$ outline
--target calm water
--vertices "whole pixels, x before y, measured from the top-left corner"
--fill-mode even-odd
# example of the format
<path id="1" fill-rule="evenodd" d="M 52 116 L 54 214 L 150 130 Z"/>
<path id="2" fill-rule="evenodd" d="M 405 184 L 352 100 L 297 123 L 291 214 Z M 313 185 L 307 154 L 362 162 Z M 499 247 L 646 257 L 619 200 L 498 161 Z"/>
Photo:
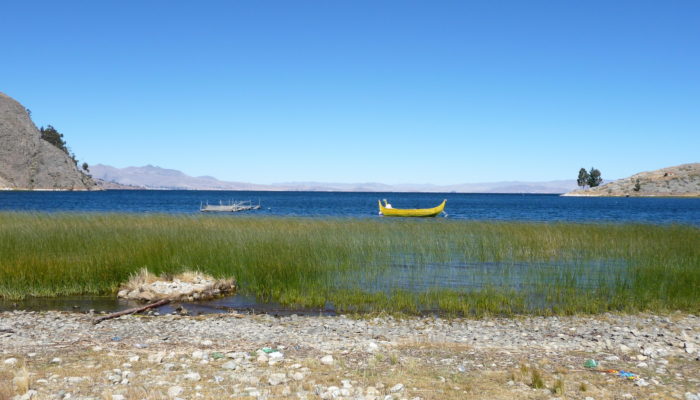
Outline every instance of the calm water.
<path id="1" fill-rule="evenodd" d="M 75 212 L 112 212 L 197 214 L 201 202 L 215 203 L 242 200 L 251 200 L 255 203 L 260 202 L 262 209 L 245 213 L 250 215 L 302 216 L 307 217 L 345 217 L 376 218 L 378 213 L 377 200 L 386 198 L 396 208 L 424 208 L 436 206 L 443 199 L 447 199 L 446 214 L 452 219 L 524 221 L 613 222 L 611 223 L 632 222 L 662 224 L 674 223 L 700 225 L 700 199 L 676 198 L 580 198 L 552 195 L 421 193 L 274 192 L 233 191 L 114 191 L 92 192 L 10 192 L 0 192 L 0 211 Z"/>

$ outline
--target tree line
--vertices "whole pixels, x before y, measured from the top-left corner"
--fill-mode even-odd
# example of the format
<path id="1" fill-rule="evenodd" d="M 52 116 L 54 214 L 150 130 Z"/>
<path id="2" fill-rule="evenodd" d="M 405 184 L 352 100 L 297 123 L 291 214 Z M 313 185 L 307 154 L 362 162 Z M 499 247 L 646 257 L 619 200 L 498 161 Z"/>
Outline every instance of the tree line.
<path id="1" fill-rule="evenodd" d="M 584 168 L 580 168 L 577 181 L 578 186 L 584 188 L 587 186 L 591 188 L 599 186 L 603 180 L 601 174 L 601 172 L 597 169 L 592 166 L 589 172 Z"/>

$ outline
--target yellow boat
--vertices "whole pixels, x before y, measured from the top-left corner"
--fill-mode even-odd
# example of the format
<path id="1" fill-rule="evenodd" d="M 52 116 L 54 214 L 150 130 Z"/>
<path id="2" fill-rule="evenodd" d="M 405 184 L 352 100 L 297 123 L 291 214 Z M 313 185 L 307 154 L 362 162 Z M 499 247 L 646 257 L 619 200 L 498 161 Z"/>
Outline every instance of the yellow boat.
<path id="1" fill-rule="evenodd" d="M 392 217 L 434 217 L 443 212 L 446 203 L 446 199 L 439 205 L 435 207 L 426 209 L 395 209 L 391 207 L 388 203 L 385 205 L 382 204 L 381 200 L 379 200 L 379 211 L 381 215 Z"/>

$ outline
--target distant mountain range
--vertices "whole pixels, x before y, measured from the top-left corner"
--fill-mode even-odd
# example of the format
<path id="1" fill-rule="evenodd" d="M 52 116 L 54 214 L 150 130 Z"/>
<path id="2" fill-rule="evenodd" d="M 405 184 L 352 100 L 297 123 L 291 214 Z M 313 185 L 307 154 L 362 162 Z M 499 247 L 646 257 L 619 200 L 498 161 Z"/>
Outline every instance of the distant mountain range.
<path id="1" fill-rule="evenodd" d="M 577 187 L 575 180 L 565 180 L 541 182 L 521 182 L 517 181 L 482 183 L 470 183 L 450 185 L 410 184 L 403 184 L 391 185 L 379 183 L 335 183 L 313 182 L 289 182 L 264 185 L 242 182 L 222 181 L 210 176 L 193 177 L 173 169 L 167 169 L 150 165 L 139 167 L 116 168 L 108 165 L 97 164 L 90 167 L 91 175 L 103 184 L 104 189 L 119 188 L 137 188 L 161 190 L 244 190 L 267 191 L 328 191 L 351 192 L 446 192 L 469 193 L 549 193 L 556 194 L 569 192 Z"/>

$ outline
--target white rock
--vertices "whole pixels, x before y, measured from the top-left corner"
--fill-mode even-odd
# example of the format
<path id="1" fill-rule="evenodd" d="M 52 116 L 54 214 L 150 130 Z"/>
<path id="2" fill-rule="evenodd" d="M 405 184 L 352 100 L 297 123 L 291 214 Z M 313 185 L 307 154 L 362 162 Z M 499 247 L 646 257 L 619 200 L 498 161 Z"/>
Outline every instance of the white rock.
<path id="1" fill-rule="evenodd" d="M 111 398 L 113 400 L 124 400 L 126 399 L 125 396 L 118 394 L 114 394 L 116 395 L 112 395 Z"/>
<path id="2" fill-rule="evenodd" d="M 332 355 L 326 355 L 320 359 L 321 363 L 325 365 L 332 365 L 334 364 L 334 360 Z"/>
<path id="3" fill-rule="evenodd" d="M 367 346 L 367 352 L 373 353 L 379 349 L 379 346 L 374 342 L 370 342 Z"/>
<path id="4" fill-rule="evenodd" d="M 37 395 L 38 392 L 35 390 L 29 390 L 22 395 L 18 397 L 19 399 L 20 400 L 29 400 L 33 398 Z"/>
<path id="5" fill-rule="evenodd" d="M 201 342 L 201 345 L 205 347 L 209 347 L 213 345 L 213 342 L 210 340 L 205 340 Z"/>
<path id="6" fill-rule="evenodd" d="M 137 354 L 136 356 L 133 356 L 129 358 L 129 362 L 133 363 L 134 362 L 138 362 L 140 358 Z"/>
<path id="7" fill-rule="evenodd" d="M 221 366 L 223 369 L 234 370 L 238 368 L 238 365 L 233 361 L 228 361 Z"/>
<path id="8" fill-rule="evenodd" d="M 622 343 L 619 347 L 621 352 L 626 353 L 630 352 L 632 349 L 629 347 L 623 344 Z"/>
<path id="9" fill-rule="evenodd" d="M 166 352 L 162 351 L 154 354 L 149 354 L 147 358 L 148 362 L 155 363 L 162 363 L 162 362 L 165 357 L 165 353 Z"/>
<path id="10" fill-rule="evenodd" d="M 689 342 L 684 342 L 684 347 L 685 351 L 689 354 L 691 354 L 695 353 L 696 349 L 695 345 L 693 343 Z"/>
<path id="11" fill-rule="evenodd" d="M 4 359 L 4 364 L 8 366 L 13 366 L 17 364 L 18 362 L 19 361 L 15 358 L 9 358 L 5 360 Z"/>
<path id="12" fill-rule="evenodd" d="M 274 373 L 269 376 L 268 383 L 273 386 L 275 386 L 286 382 L 286 378 L 285 374 L 281 373 Z"/>
<path id="13" fill-rule="evenodd" d="M 178 386 L 173 386 L 168 389 L 168 396 L 170 397 L 174 397 L 178 396 L 184 392 L 184 390 L 182 387 Z"/>
<path id="14" fill-rule="evenodd" d="M 692 393 L 690 392 L 686 392 L 684 395 L 684 399 L 687 400 L 700 400 L 700 396 Z"/>
<path id="15" fill-rule="evenodd" d="M 296 381 L 300 381 L 304 379 L 304 375 L 300 372 L 296 372 L 291 375 L 291 377 Z"/>
<path id="16" fill-rule="evenodd" d="M 282 352 L 276 351 L 278 352 L 274 352 L 270 353 L 268 357 L 270 361 L 279 361 L 283 359 L 284 358 L 284 354 Z"/>
<path id="17" fill-rule="evenodd" d="M 637 364 L 636 363 L 636 367 L 641 368 L 647 368 L 648 366 L 649 365 L 645 362 L 641 362 Z"/>
<path id="18" fill-rule="evenodd" d="M 648 386 L 649 384 L 645 379 L 641 378 L 639 379 L 634 381 L 636 386 L 643 387 Z"/>
<path id="19" fill-rule="evenodd" d="M 51 360 L 52 365 L 53 364 L 59 364 L 63 361 L 61 360 L 63 359 L 56 357 Z"/>
<path id="20" fill-rule="evenodd" d="M 197 359 L 205 359 L 207 355 L 206 354 L 206 353 L 200 350 L 195 350 L 192 354 L 192 358 Z"/>
<path id="21" fill-rule="evenodd" d="M 399 383 L 390 388 L 390 392 L 392 393 L 396 393 L 400 392 L 404 389 L 404 385 L 400 383 Z"/>
<path id="22" fill-rule="evenodd" d="M 196 372 L 192 372 L 184 375 L 184 379 L 194 381 L 199 381 L 201 380 L 201 376 L 200 374 Z"/>

